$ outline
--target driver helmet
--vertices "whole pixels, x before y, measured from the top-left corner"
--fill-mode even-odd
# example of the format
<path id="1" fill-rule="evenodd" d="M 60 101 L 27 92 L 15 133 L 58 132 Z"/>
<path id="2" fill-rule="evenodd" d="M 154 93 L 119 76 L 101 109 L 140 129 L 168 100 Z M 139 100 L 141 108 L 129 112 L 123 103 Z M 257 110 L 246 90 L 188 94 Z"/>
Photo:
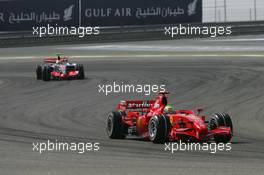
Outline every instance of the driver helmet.
<path id="1" fill-rule="evenodd" d="M 173 113 L 174 111 L 174 109 L 172 105 L 166 105 L 166 107 L 164 109 L 164 113 Z"/>

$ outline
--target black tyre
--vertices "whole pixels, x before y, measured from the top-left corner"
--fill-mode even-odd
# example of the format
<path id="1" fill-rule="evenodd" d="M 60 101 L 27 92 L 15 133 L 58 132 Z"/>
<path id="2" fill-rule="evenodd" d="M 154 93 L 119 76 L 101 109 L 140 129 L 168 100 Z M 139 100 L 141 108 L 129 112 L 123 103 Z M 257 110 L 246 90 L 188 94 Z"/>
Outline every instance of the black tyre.
<path id="1" fill-rule="evenodd" d="M 77 79 L 84 79 L 85 77 L 84 68 L 82 64 L 79 64 L 77 67 L 77 71 L 78 69 L 79 73 L 77 77 Z"/>
<path id="2" fill-rule="evenodd" d="M 36 72 L 36 76 L 37 80 L 41 80 L 42 78 L 42 67 L 39 65 L 37 65 Z"/>
<path id="3" fill-rule="evenodd" d="M 232 137 L 233 131 L 233 126 L 231 118 L 228 114 L 224 113 L 216 113 L 211 119 L 209 123 L 210 130 L 216 129 L 216 128 L 221 126 L 230 127 L 231 131 L 231 135 L 215 135 L 214 138 L 215 142 L 218 143 L 226 143 L 230 141 Z"/>
<path id="4" fill-rule="evenodd" d="M 51 79 L 51 69 L 49 67 L 45 66 L 43 69 L 42 74 L 42 80 L 45 81 L 50 81 Z"/>
<path id="5" fill-rule="evenodd" d="M 154 143 L 165 143 L 167 139 L 167 137 L 170 127 L 170 123 L 168 118 L 164 115 L 158 115 L 154 116 L 150 119 L 148 127 L 149 135 L 150 140 Z"/>
<path id="6" fill-rule="evenodd" d="M 124 139 L 126 137 L 127 133 L 127 129 L 126 125 L 122 122 L 122 113 L 118 111 L 113 111 L 108 114 L 106 125 L 106 130 L 109 137 L 109 138 L 114 139 Z"/>

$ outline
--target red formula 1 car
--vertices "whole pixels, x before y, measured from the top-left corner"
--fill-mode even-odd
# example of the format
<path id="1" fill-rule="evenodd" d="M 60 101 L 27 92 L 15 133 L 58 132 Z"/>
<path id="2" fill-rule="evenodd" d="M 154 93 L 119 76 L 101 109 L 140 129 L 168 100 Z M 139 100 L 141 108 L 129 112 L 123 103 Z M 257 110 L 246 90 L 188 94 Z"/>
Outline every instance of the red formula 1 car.
<path id="1" fill-rule="evenodd" d="M 217 113 L 208 121 L 205 120 L 206 116 L 201 115 L 202 109 L 198 109 L 196 113 L 192 110 L 165 110 L 168 105 L 167 98 L 167 92 L 160 93 L 156 100 L 152 100 L 144 101 L 140 100 L 132 101 L 122 101 L 119 103 L 116 111 L 110 112 L 107 118 L 107 124 L 106 128 L 109 138 L 114 139 L 122 139 L 129 135 L 136 135 L 148 139 L 154 143 L 163 143 L 167 141 L 180 141 L 178 140 L 186 141 L 203 142 L 214 141 L 217 143 L 225 143 L 230 141 L 233 133 L 233 127 L 231 119 L 229 115 L 225 113 Z"/>
<path id="2" fill-rule="evenodd" d="M 49 81 L 52 79 L 56 80 L 71 79 L 84 79 L 85 77 L 84 69 L 82 64 L 79 64 L 70 62 L 69 63 L 67 58 L 61 58 L 60 54 L 58 54 L 57 58 L 50 58 L 44 59 L 44 63 L 40 64 L 42 65 L 37 65 L 36 72 L 36 77 L 38 80 Z"/>

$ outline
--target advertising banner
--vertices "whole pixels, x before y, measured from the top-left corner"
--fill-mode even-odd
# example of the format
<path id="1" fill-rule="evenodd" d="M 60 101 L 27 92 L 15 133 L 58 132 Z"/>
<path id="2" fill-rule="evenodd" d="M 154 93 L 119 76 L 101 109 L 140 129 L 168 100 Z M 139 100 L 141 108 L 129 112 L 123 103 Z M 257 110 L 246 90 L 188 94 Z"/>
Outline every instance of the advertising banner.
<path id="1" fill-rule="evenodd" d="M 117 26 L 122 25 L 141 25 L 158 24 L 193 23 L 197 23 L 202 22 L 202 0 L 82 0 L 82 24 L 85 25 Z"/>
<path id="2" fill-rule="evenodd" d="M 0 1 L 0 31 L 5 31 L 28 30 L 32 30 L 32 26 L 44 26 L 48 24 L 52 25 L 73 26 L 78 26 L 78 18 L 79 20 L 78 13 L 78 1 L 74 0 L 64 0 L 66 1 L 58 0 L 7 0 L 3 1 Z"/>
<path id="3" fill-rule="evenodd" d="M 0 2 L 0 31 L 32 30 L 32 27 L 51 25 L 56 26 L 104 26 L 137 25 L 161 24 L 192 23 L 198 23 L 202 21 L 202 0 L 63 0 L 47 0 L 43 1 L 33 0 L 5 0 Z"/>

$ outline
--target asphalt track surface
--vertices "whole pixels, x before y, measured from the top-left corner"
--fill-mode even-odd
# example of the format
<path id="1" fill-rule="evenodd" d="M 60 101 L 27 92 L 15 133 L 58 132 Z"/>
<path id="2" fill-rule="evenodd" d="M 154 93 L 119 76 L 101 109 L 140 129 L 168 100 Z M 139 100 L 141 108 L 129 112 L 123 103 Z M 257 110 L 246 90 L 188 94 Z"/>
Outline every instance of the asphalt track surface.
<path id="1" fill-rule="evenodd" d="M 264 170 L 264 76 L 263 41 L 257 37 L 235 38 L 229 41 L 219 41 L 193 40 L 122 43 L 117 43 L 120 47 L 100 45 L 86 50 L 87 46 L 62 46 L 0 49 L 0 175 L 12 175 L 81 174 L 145 174 L 240 174 L 263 174 Z M 120 99 L 138 99 L 155 98 L 155 93 L 145 97 L 141 94 L 129 93 L 111 94 L 107 96 L 98 92 L 98 84 L 110 84 L 114 81 L 130 84 L 165 84 L 167 90 L 171 92 L 169 100 L 178 109 L 193 109 L 200 106 L 204 107 L 206 115 L 210 115 L 216 112 L 227 112 L 232 116 L 234 128 L 234 134 L 231 151 L 219 151 L 215 154 L 205 151 L 178 151 L 173 154 L 164 150 L 164 145 L 154 144 L 150 142 L 132 138 L 124 140 L 109 140 L 105 131 L 105 124 L 106 114 L 115 108 Z M 36 64 L 40 62 L 42 56 L 54 54 L 54 52 L 63 52 L 67 55 L 74 56 L 75 60 L 85 65 L 86 80 L 58 81 L 45 82 L 35 80 L 34 70 Z M 79 154 L 73 151 L 63 152 L 45 152 L 41 154 L 33 150 L 32 142 L 41 141 L 45 142 L 49 139 L 65 142 L 100 142 L 100 150 Z M 155 46 L 155 52 L 147 50 L 146 46 Z M 199 47 L 208 47 L 200 52 Z M 221 46 L 229 49 L 221 51 Z M 173 51 L 174 46 L 178 47 Z M 143 50 L 141 46 L 145 46 Z"/>

